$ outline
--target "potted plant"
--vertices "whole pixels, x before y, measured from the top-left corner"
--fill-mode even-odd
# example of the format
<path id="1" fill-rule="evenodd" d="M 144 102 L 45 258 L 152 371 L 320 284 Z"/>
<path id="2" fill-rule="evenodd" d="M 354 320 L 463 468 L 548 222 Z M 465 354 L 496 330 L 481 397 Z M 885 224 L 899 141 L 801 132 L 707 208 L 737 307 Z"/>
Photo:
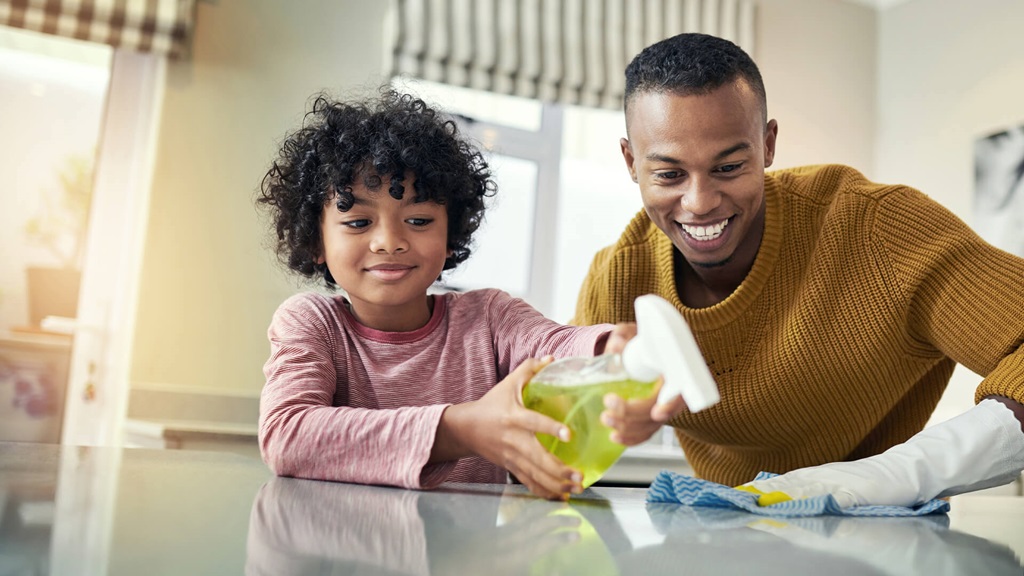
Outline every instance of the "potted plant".
<path id="1" fill-rule="evenodd" d="M 24 231 L 29 241 L 43 248 L 53 256 L 54 265 L 31 265 L 26 267 L 30 326 L 37 328 L 46 316 L 76 317 L 81 265 L 93 188 L 92 157 L 75 155 L 68 157 L 59 173 L 60 182 L 59 193 L 43 194 L 43 203 L 37 215 L 26 221 Z"/>

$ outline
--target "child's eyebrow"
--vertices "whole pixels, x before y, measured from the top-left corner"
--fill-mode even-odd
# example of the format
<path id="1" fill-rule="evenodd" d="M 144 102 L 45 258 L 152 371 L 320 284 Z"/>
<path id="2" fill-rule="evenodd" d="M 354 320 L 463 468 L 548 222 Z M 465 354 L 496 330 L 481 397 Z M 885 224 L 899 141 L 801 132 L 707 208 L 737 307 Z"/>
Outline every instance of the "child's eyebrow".
<path id="1" fill-rule="evenodd" d="M 403 194 L 403 199 L 395 199 L 386 193 L 373 195 L 373 196 L 361 194 L 360 195 L 352 194 L 353 201 L 353 205 L 360 205 L 372 208 L 379 206 L 381 199 L 392 200 L 400 202 L 403 206 L 407 206 L 420 203 L 416 202 L 415 195 L 407 193 Z"/>
<path id="2" fill-rule="evenodd" d="M 364 205 L 374 207 L 378 204 L 377 200 L 372 198 L 366 197 L 359 195 L 352 194 L 353 201 L 353 205 Z"/>

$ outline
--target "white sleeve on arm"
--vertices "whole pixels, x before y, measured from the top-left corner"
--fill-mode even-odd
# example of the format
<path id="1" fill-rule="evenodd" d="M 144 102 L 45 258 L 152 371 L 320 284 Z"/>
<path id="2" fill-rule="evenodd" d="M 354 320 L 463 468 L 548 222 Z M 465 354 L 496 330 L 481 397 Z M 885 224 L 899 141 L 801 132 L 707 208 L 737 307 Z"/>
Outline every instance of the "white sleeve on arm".
<path id="1" fill-rule="evenodd" d="M 277 475 L 355 483 L 391 485 L 408 488 L 429 488 L 441 483 L 454 468 L 455 462 L 428 465 L 438 424 L 447 404 L 391 409 L 372 409 L 332 405 L 340 381 L 332 351 L 337 344 L 323 332 L 321 319 L 304 317 L 296 311 L 278 311 L 269 332 L 272 353 L 264 368 L 267 381 L 261 394 L 259 426 L 259 442 L 263 459 Z"/>
<path id="2" fill-rule="evenodd" d="M 765 494 L 780 492 L 793 499 L 832 494 L 841 507 L 872 505 L 913 506 L 937 497 L 944 497 L 1006 484 L 1018 478 L 1024 468 L 1024 433 L 1019 422 L 1009 408 L 995 400 L 987 399 L 961 415 L 932 426 L 881 454 L 851 462 L 839 462 L 795 470 L 777 477 L 746 484 Z"/>

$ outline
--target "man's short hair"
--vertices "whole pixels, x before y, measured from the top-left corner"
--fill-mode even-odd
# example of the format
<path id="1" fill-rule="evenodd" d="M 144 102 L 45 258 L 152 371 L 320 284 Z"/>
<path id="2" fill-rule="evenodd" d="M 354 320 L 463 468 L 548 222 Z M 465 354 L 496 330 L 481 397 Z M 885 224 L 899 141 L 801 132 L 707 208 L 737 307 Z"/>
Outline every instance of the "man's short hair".
<path id="1" fill-rule="evenodd" d="M 706 94 L 741 77 L 760 98 L 764 119 L 767 121 L 766 93 L 759 69 L 749 55 L 733 42 L 711 35 L 695 33 L 684 33 L 660 41 L 645 48 L 630 62 L 625 71 L 625 107 L 627 111 L 631 101 L 637 94 L 670 92 L 681 95 L 695 95 Z"/>

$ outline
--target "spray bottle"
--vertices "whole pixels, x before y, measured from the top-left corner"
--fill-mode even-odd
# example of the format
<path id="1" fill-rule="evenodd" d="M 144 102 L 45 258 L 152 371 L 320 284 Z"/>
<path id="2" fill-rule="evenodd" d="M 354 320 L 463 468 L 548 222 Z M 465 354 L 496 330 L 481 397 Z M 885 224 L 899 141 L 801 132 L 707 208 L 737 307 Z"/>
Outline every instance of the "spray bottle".
<path id="1" fill-rule="evenodd" d="M 611 429 L 599 422 L 604 409 L 603 396 L 614 393 L 625 399 L 648 398 L 654 391 L 659 376 L 664 377 L 657 403 L 667 403 L 681 394 L 690 412 L 697 412 L 717 403 L 720 398 L 716 384 L 685 320 L 669 302 L 655 295 L 643 295 L 634 300 L 637 335 L 629 341 L 622 352 L 586 358 L 576 357 L 555 361 L 538 372 L 524 388 L 524 405 L 567 425 L 573 434 L 569 442 L 562 442 L 556 437 L 544 434 L 537 435 L 542 445 L 566 464 L 583 472 L 584 489 L 599 480 L 623 453 L 625 447 L 610 440 Z"/>

